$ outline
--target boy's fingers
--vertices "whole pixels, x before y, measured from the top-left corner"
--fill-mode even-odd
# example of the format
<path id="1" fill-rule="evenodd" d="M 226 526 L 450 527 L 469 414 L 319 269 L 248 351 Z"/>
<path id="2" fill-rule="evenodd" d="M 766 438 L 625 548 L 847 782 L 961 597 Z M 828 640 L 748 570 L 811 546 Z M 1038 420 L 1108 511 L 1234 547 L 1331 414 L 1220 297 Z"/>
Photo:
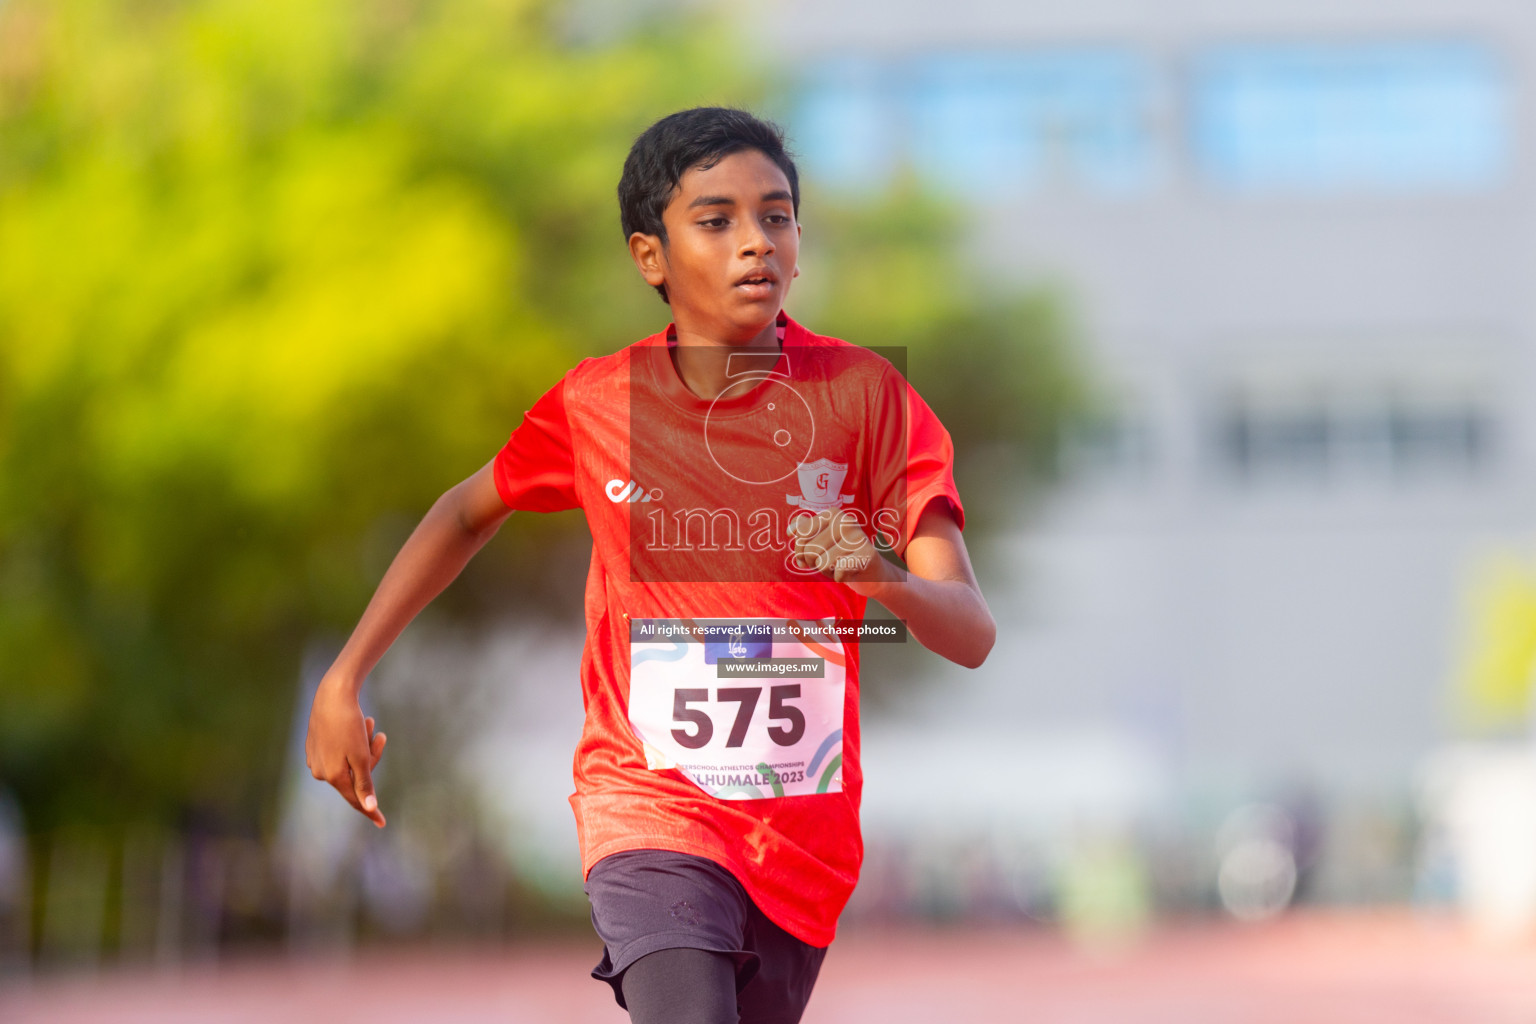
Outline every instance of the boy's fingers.
<path id="1" fill-rule="evenodd" d="M 860 547 L 867 536 L 853 515 L 844 513 L 832 522 L 832 532 L 838 546 L 849 549 Z"/>
<path id="2" fill-rule="evenodd" d="M 373 735 L 370 751 L 371 757 L 370 771 L 376 767 L 382 755 L 387 739 L 387 735 L 381 731 Z"/>
<path id="3" fill-rule="evenodd" d="M 808 515 L 797 515 L 791 519 L 790 524 L 791 531 L 797 536 L 803 538 L 810 538 L 823 529 L 826 516 L 824 512 Z"/>
<path id="4" fill-rule="evenodd" d="M 356 792 L 352 772 L 344 765 L 342 769 L 334 775 L 327 777 L 325 781 L 329 784 L 350 804 L 362 813 L 362 808 L 359 797 Z"/>
<path id="5" fill-rule="evenodd" d="M 381 828 L 384 824 L 384 818 L 379 809 L 368 765 L 361 761 L 350 762 L 352 770 L 352 778 L 358 808 Z"/>

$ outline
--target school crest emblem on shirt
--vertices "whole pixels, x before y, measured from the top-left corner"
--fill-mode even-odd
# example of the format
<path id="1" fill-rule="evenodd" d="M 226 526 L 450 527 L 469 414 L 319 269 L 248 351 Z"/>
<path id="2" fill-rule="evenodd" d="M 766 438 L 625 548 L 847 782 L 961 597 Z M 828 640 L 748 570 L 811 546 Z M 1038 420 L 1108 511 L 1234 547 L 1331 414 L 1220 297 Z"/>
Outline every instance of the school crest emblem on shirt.
<path id="1" fill-rule="evenodd" d="M 786 495 L 787 503 L 815 512 L 836 508 L 852 502 L 855 497 L 851 494 L 839 494 L 848 470 L 848 465 L 823 458 L 809 463 L 799 463 L 797 469 L 798 480 L 801 491 L 800 495 Z"/>

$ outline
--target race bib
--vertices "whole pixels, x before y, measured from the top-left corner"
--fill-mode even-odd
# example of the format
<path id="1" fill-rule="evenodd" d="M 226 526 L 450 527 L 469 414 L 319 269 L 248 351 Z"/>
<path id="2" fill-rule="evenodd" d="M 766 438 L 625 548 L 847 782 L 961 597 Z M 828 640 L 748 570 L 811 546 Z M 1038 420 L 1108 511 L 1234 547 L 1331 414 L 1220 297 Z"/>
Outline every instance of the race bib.
<path id="1" fill-rule="evenodd" d="M 630 623 L 631 661 L 629 714 L 631 725 L 642 743 L 650 770 L 676 769 L 709 794 L 722 799 L 757 799 L 841 792 L 843 718 L 846 662 L 844 646 L 826 622 L 770 619 L 634 619 Z"/>

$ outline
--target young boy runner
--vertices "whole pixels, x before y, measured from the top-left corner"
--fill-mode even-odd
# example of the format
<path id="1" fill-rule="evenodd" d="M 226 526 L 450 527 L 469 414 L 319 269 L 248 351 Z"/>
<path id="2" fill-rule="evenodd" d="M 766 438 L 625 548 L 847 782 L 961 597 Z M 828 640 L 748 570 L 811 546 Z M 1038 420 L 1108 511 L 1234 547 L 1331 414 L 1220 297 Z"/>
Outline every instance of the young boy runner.
<path id="1" fill-rule="evenodd" d="M 593 921 L 606 951 L 593 976 L 608 982 L 634 1022 L 799 1021 L 861 863 L 857 632 L 869 597 L 880 600 L 928 648 L 967 667 L 983 662 L 996 629 L 968 562 L 948 434 L 889 361 L 855 345 L 812 334 L 781 312 L 797 267 L 799 177 L 778 129 L 741 111 L 701 107 L 665 117 L 636 139 L 618 188 L 622 224 L 636 268 L 671 307 L 673 324 L 611 356 L 584 360 L 538 401 L 492 462 L 441 496 L 402 548 L 315 697 L 306 748 L 308 766 L 381 828 L 385 823 L 370 778 L 386 742 L 356 698 L 364 678 L 411 619 L 447 585 L 512 512 L 583 508 L 595 542 L 584 601 L 587 635 L 580 673 L 587 719 L 575 756 L 575 809 Z"/>

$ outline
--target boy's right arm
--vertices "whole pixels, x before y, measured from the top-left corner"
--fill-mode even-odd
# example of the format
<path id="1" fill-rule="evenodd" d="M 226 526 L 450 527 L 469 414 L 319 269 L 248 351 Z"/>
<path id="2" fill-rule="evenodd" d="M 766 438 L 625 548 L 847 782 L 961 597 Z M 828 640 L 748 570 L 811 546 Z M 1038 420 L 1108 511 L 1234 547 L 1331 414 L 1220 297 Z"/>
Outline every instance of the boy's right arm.
<path id="1" fill-rule="evenodd" d="M 384 747 L 384 733 L 373 734 L 373 720 L 363 718 L 357 697 L 364 679 L 412 619 L 459 574 L 468 561 L 494 534 L 510 513 L 495 485 L 492 462 L 439 497 L 396 555 L 346 644 L 318 686 L 309 721 L 305 760 L 314 777 L 330 783 L 358 810 L 382 828 L 386 822 L 379 808 L 370 775 Z"/>

